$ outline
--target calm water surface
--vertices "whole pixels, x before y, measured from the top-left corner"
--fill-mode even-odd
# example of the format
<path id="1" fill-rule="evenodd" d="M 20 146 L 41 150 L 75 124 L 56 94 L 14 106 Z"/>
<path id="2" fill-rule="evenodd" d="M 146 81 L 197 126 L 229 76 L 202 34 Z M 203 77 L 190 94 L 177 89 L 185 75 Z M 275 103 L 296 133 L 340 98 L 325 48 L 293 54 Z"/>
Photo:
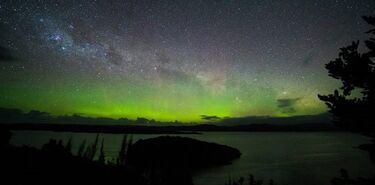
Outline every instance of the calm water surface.
<path id="1" fill-rule="evenodd" d="M 271 178 L 278 184 L 301 185 L 328 185 L 331 178 L 337 176 L 340 168 L 346 168 L 352 177 L 360 176 L 365 177 L 370 177 L 375 173 L 374 165 L 369 159 L 367 153 L 356 148 L 359 144 L 369 143 L 370 139 L 359 135 L 347 133 L 313 132 L 309 133 L 281 132 L 257 132 L 253 133 L 215 132 L 206 132 L 200 135 L 179 135 L 206 141 L 223 144 L 234 147 L 240 150 L 242 154 L 241 158 L 229 165 L 201 170 L 194 173 L 194 179 L 195 185 L 224 185 L 225 181 L 230 177 L 246 176 L 251 173 L 257 178 L 261 178 L 265 180 Z M 96 138 L 96 134 L 88 133 L 75 133 L 63 132 L 65 133 L 42 131 L 15 131 L 11 143 L 17 145 L 27 145 L 40 147 L 51 138 L 60 139 L 66 141 L 71 137 L 73 140 L 73 151 L 77 151 L 79 145 L 83 140 L 92 141 Z M 114 159 L 119 150 L 123 135 L 111 134 L 99 134 L 104 137 L 105 151 L 108 156 L 108 160 Z M 143 134 L 133 134 L 134 141 L 141 139 L 156 137 L 161 135 Z"/>

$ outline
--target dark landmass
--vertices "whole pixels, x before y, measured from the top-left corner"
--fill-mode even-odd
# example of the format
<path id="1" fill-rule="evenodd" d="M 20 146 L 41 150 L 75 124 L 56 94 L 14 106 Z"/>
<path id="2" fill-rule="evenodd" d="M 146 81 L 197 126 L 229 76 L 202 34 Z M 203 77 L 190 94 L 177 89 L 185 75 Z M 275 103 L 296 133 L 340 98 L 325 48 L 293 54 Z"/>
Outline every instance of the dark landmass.
<path id="1" fill-rule="evenodd" d="M 228 126 L 209 125 L 187 126 L 182 129 L 193 131 L 220 131 L 226 132 L 224 131 L 235 132 L 284 132 L 282 131 L 289 132 L 300 132 L 323 131 L 340 131 L 342 130 L 338 128 L 331 124 L 323 123 L 308 123 L 304 124 L 283 125 L 265 124 L 250 124 L 246 125 Z"/>
<path id="2" fill-rule="evenodd" d="M 326 113 L 317 115 L 286 117 L 277 118 L 273 117 L 262 116 L 235 118 L 220 118 L 216 116 L 203 116 L 204 120 L 215 118 L 215 121 L 209 121 L 209 124 L 185 123 L 181 123 L 177 121 L 171 122 L 162 122 L 143 118 L 139 118 L 132 120 L 125 118 L 116 119 L 106 118 L 95 118 L 78 115 L 64 116 L 52 116 L 48 113 L 35 110 L 30 111 L 25 113 L 18 109 L 0 108 L 0 127 L 16 130 L 41 130 L 61 132 L 78 132 L 101 133 L 105 133 L 122 134 L 126 133 L 145 134 L 196 134 L 200 131 L 233 131 L 238 132 L 265 131 L 338 131 L 338 129 L 329 123 L 330 116 Z"/>
<path id="3" fill-rule="evenodd" d="M 210 124 L 201 125 L 179 126 L 146 126 L 124 125 L 95 125 L 73 124 L 41 124 L 31 123 L 5 124 L 0 124 L 0 128 L 6 128 L 12 130 L 40 130 L 44 131 L 67 132 L 76 132 L 99 133 L 105 133 L 122 134 L 126 133 L 141 134 L 199 134 L 199 132 L 286 132 L 290 131 L 295 132 L 328 131 L 342 131 L 342 129 L 336 127 L 331 124 L 325 124 L 319 123 L 288 125 L 255 124 L 232 126 L 221 126 Z"/>
<path id="4" fill-rule="evenodd" d="M 19 124 L 0 124 L 0 127 L 12 130 L 23 130 L 46 131 L 65 132 L 98 133 L 126 134 L 185 134 L 199 134 L 195 132 L 182 129 L 177 129 L 180 127 L 172 127 L 174 126 L 169 127 L 147 126 L 138 126 L 130 125 L 132 126 L 110 125 L 95 125 L 73 124 L 45 124 L 27 123 Z"/>
<path id="5" fill-rule="evenodd" d="M 237 117 L 220 117 L 213 115 L 201 115 L 202 122 L 199 123 L 193 122 L 165 121 L 160 121 L 139 117 L 133 120 L 126 118 L 118 118 L 118 119 L 102 117 L 90 117 L 78 114 L 59 116 L 53 116 L 47 112 L 44 112 L 36 110 L 32 110 L 28 112 L 24 112 L 19 109 L 1 108 L 0 106 L 0 123 L 25 123 L 48 124 L 76 124 L 99 125 L 115 125 L 152 126 L 179 126 L 190 125 L 211 124 L 221 126 L 233 126 L 255 124 L 285 125 L 308 124 L 314 124 L 316 123 L 327 124 L 331 123 L 332 116 L 328 113 L 324 113 L 315 115 L 303 115 L 288 117 L 257 116 Z"/>
<path id="6" fill-rule="evenodd" d="M 155 138 L 140 140 L 135 143 L 128 154 L 128 163 L 132 165 L 139 166 L 146 168 L 199 168 L 211 166 L 228 164 L 231 161 L 240 157 L 241 155 L 240 151 L 234 148 L 227 146 L 214 143 L 205 142 L 190 138 L 174 136 L 161 136 Z"/>
<path id="7" fill-rule="evenodd" d="M 374 162 L 375 162 L 375 139 L 374 139 L 370 142 L 372 143 L 364 144 L 360 145 L 359 148 L 360 149 L 368 152 L 371 160 Z"/>
<path id="8" fill-rule="evenodd" d="M 4 108 L 0 107 L 0 123 L 26 123 L 49 124 L 79 124 L 102 125 L 131 125 L 144 126 L 149 125 L 147 126 L 154 125 L 181 125 L 182 123 L 178 121 L 158 121 L 153 119 L 149 119 L 141 117 L 135 118 L 137 119 L 119 118 L 118 119 L 103 117 L 91 117 L 83 115 L 78 114 L 57 116 L 51 115 L 50 113 L 36 110 L 32 110 L 28 112 L 24 112 L 20 109 Z M 186 124 L 195 124 L 193 123 L 183 123 Z"/>
<path id="9" fill-rule="evenodd" d="M 332 118 L 331 114 L 327 113 L 320 113 L 322 114 L 312 115 L 302 115 L 287 117 L 283 117 L 261 116 L 257 116 L 237 117 L 221 118 L 218 120 L 214 120 L 215 124 L 224 126 L 228 125 L 235 126 L 239 125 L 258 124 L 282 125 L 287 125 L 308 124 L 314 124 L 318 123 L 323 124 L 330 124 Z"/>
<path id="10" fill-rule="evenodd" d="M 0 108 L 0 127 L 8 128 L 14 130 L 40 130 L 64 132 L 78 132 L 101 133 L 108 133 L 121 134 L 125 133 L 146 134 L 196 134 L 200 131 L 226 131 L 243 132 L 266 131 L 340 131 L 328 121 L 331 119 L 329 114 L 325 113 L 317 115 L 311 115 L 288 117 L 250 116 L 248 117 L 230 118 L 222 118 L 215 116 L 202 115 L 202 119 L 206 121 L 205 124 L 191 123 L 182 123 L 177 121 L 169 122 L 162 122 L 139 117 L 135 120 L 131 120 L 126 118 L 115 119 L 109 118 L 95 118 L 78 115 L 62 116 L 52 116 L 48 113 L 35 110 L 24 112 L 18 109 Z"/>

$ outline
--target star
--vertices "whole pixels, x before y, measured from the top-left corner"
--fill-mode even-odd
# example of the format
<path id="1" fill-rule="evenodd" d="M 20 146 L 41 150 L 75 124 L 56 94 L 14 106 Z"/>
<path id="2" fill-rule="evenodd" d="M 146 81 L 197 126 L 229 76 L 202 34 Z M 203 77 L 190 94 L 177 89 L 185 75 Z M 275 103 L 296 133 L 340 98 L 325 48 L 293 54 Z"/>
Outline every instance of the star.
<path id="1" fill-rule="evenodd" d="M 9 97 L 5 100 L 0 99 L 0 107 L 5 106 L 14 107 L 24 110 L 44 110 L 55 115 L 61 115 L 77 112 L 95 117 L 113 117 L 132 116 L 128 118 L 144 117 L 157 120 L 201 121 L 200 115 L 215 115 L 219 117 L 274 116 L 287 116 L 319 114 L 327 111 L 326 106 L 315 96 L 320 92 L 325 92 L 338 86 L 327 74 L 324 64 L 333 59 L 339 48 L 352 40 L 364 40 L 366 28 L 361 19 L 361 15 L 371 15 L 375 6 L 374 0 L 321 1 L 317 0 L 305 1 L 287 0 L 283 3 L 255 0 L 222 1 L 206 0 L 157 1 L 150 3 L 146 1 L 133 1 L 126 3 L 120 0 L 108 1 L 57 2 L 51 1 L 0 1 L 0 51 L 16 59 L 0 63 L 1 84 L 0 97 Z M 281 97 L 308 103 L 301 103 L 288 113 L 277 105 Z"/>

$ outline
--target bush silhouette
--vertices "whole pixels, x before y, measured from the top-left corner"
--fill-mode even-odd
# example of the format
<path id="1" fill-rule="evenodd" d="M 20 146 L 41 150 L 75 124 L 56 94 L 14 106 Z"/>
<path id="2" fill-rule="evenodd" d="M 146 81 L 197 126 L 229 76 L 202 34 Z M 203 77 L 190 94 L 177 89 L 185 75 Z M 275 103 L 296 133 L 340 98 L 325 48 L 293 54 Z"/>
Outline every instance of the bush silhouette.
<path id="1" fill-rule="evenodd" d="M 247 179 L 247 183 L 244 177 L 239 177 L 238 179 L 234 179 L 230 178 L 228 180 L 225 184 L 226 185 L 276 185 L 272 179 L 269 180 L 268 183 L 264 183 L 264 181 L 262 180 L 256 180 L 254 176 L 251 174 L 250 174 Z"/>

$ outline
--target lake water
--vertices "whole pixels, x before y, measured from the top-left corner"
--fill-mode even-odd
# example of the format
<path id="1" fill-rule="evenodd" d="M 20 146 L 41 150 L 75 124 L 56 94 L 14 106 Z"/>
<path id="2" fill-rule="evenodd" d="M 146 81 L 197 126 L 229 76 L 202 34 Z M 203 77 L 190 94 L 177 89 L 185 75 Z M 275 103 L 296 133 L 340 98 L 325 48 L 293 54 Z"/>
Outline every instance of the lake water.
<path id="1" fill-rule="evenodd" d="M 224 185 L 226 180 L 230 177 L 248 176 L 250 174 L 254 174 L 256 178 L 267 180 L 271 178 L 278 184 L 301 185 L 328 185 L 333 176 L 339 176 L 339 169 L 342 168 L 348 169 L 350 176 L 355 177 L 359 176 L 366 177 L 371 177 L 375 173 L 374 164 L 369 160 L 368 153 L 356 148 L 359 144 L 369 143 L 370 139 L 364 136 L 347 133 L 313 132 L 296 133 L 294 132 L 253 132 L 249 133 L 233 132 L 204 132 L 203 134 L 197 135 L 181 135 L 179 136 L 189 137 L 205 141 L 218 143 L 234 147 L 240 150 L 242 154 L 241 158 L 229 165 L 201 170 L 194 173 L 194 181 L 195 185 Z M 66 141 L 71 137 L 73 140 L 73 152 L 77 150 L 81 142 L 85 139 L 89 142 L 95 140 L 96 134 L 88 133 L 75 133 L 63 132 L 65 133 L 42 131 L 15 131 L 11 143 L 17 145 L 27 145 L 40 147 L 51 138 L 60 139 Z M 117 155 L 123 136 L 116 134 L 99 134 L 104 138 L 105 150 L 109 160 Z M 141 139 L 156 137 L 161 135 L 143 134 L 133 134 L 134 141 Z"/>

